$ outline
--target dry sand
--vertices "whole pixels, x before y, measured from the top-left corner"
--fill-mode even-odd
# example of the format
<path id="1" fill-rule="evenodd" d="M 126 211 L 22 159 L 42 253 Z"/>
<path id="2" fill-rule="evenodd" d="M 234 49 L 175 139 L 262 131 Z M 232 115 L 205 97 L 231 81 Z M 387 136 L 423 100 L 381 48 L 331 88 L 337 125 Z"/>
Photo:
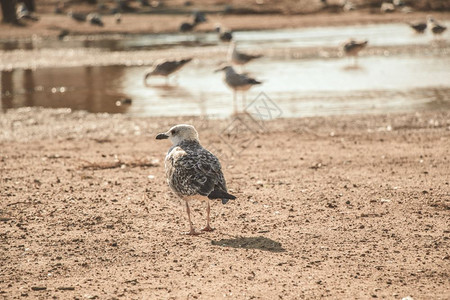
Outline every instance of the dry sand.
<path id="1" fill-rule="evenodd" d="M 416 299 L 450 299 L 449 217 L 450 213 L 450 111 L 440 112 L 273 120 L 266 122 L 262 129 L 245 118 L 239 136 L 229 129 L 233 119 L 209 121 L 196 118 L 132 118 L 121 115 L 90 114 L 65 110 L 21 109 L 11 110 L 0 117 L 0 257 L 0 297 L 11 299 L 27 296 L 31 299 L 211 299 L 225 298 L 238 299 L 400 298 L 410 296 Z M 199 130 L 202 143 L 220 155 L 230 190 L 239 198 L 226 204 L 212 202 L 212 225 L 217 230 L 197 237 L 180 235 L 189 228 L 183 207 L 169 190 L 164 178 L 163 158 L 169 146 L 168 141 L 155 141 L 155 134 L 181 122 L 194 124 Z M 205 225 L 205 207 L 196 202 L 193 213 L 196 228 Z M 231 145 L 234 150 L 218 151 Z"/>

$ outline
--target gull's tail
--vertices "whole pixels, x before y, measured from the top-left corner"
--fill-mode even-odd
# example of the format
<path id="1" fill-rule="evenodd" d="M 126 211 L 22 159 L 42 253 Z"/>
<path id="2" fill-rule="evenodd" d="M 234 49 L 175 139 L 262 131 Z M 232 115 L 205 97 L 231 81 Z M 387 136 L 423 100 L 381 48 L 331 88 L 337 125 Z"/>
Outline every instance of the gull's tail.
<path id="1" fill-rule="evenodd" d="M 208 196 L 209 199 L 221 199 L 223 204 L 225 204 L 229 201 L 227 200 L 232 200 L 236 199 L 236 197 L 222 190 L 215 188 Z"/>

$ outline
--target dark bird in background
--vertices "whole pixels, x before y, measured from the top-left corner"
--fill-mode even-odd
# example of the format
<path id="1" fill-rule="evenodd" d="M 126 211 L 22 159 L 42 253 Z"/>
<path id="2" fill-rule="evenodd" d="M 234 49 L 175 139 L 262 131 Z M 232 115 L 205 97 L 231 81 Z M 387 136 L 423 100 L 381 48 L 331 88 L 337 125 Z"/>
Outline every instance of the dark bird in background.
<path id="1" fill-rule="evenodd" d="M 55 6 L 54 11 L 55 14 L 63 14 L 65 6 L 65 3 L 62 1 L 58 1 Z"/>
<path id="2" fill-rule="evenodd" d="M 356 67 L 357 63 L 357 58 L 360 51 L 367 46 L 368 42 L 367 40 L 362 41 L 358 41 L 351 39 L 344 44 L 343 49 L 344 53 L 348 56 L 350 56 L 354 57 L 354 64 Z"/>
<path id="3" fill-rule="evenodd" d="M 114 16 L 116 24 L 120 24 L 122 20 L 122 17 L 120 13 L 116 13 Z"/>
<path id="4" fill-rule="evenodd" d="M 197 132 L 194 127 L 190 125 L 181 124 L 173 127 L 166 132 L 157 135 L 155 139 L 170 139 L 173 145 L 169 150 L 165 159 L 165 170 L 167 182 L 171 190 L 179 197 L 185 201 L 190 230 L 187 234 L 194 235 L 198 235 L 192 223 L 190 214 L 189 201 L 196 200 L 202 200 L 207 202 L 207 221 L 205 227 L 201 231 L 214 231 L 210 224 L 210 205 L 209 200 L 220 199 L 224 205 L 230 200 L 236 199 L 236 197 L 228 192 L 226 182 L 222 171 L 220 162 L 216 156 L 201 146 Z"/>
<path id="5" fill-rule="evenodd" d="M 188 22 L 183 22 L 180 26 L 179 30 L 182 32 L 188 32 L 193 30 L 198 24 L 203 23 L 207 21 L 206 15 L 203 12 L 197 11 L 193 13 L 193 19 L 192 23 Z"/>
<path id="6" fill-rule="evenodd" d="M 215 30 L 218 34 L 220 40 L 224 42 L 229 42 L 231 41 L 233 37 L 232 35 L 232 31 L 228 29 L 223 28 L 221 25 L 216 25 Z"/>
<path id="7" fill-rule="evenodd" d="M 70 33 L 69 30 L 65 29 L 62 29 L 58 35 L 59 36 L 57 36 L 59 40 L 62 40 Z"/>
<path id="8" fill-rule="evenodd" d="M 166 78 L 166 84 L 168 84 L 168 77 L 172 74 L 180 69 L 185 65 L 193 59 L 191 58 L 186 58 L 188 59 L 174 60 L 164 60 L 158 61 L 153 65 L 151 69 L 146 72 L 144 78 L 144 84 L 147 84 L 147 81 L 149 77 L 154 76 L 162 76 Z"/>
<path id="9" fill-rule="evenodd" d="M 83 13 L 78 13 L 71 11 L 69 11 L 68 16 L 75 20 L 75 21 L 80 22 L 86 22 L 87 15 Z"/>
<path id="10" fill-rule="evenodd" d="M 407 24 L 417 33 L 423 34 L 427 28 L 427 23 L 425 22 L 417 22 L 415 23 L 411 22 Z"/>
<path id="11" fill-rule="evenodd" d="M 447 27 L 438 23 L 433 17 L 429 16 L 428 17 L 428 23 L 433 34 L 435 35 L 439 35 L 446 31 Z"/>
<path id="12" fill-rule="evenodd" d="M 104 24 L 102 20 L 100 15 L 96 13 L 91 13 L 87 15 L 86 20 L 92 25 L 98 26 L 103 28 Z"/>

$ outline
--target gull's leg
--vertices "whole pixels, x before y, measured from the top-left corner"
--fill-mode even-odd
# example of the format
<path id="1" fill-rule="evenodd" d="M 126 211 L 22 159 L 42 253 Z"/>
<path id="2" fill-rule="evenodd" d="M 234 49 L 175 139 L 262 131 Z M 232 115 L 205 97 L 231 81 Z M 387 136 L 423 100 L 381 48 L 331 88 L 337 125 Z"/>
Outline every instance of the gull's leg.
<path id="1" fill-rule="evenodd" d="M 166 80 L 166 85 L 169 85 L 169 76 L 165 76 Z"/>
<path id="2" fill-rule="evenodd" d="M 244 90 L 242 93 L 242 102 L 243 100 L 242 105 L 242 111 L 245 111 L 246 106 L 247 108 L 246 101 L 246 93 Z"/>
<path id="3" fill-rule="evenodd" d="M 213 231 L 213 228 L 210 227 L 210 203 L 208 197 L 207 200 L 207 222 L 206 226 L 202 229 L 200 230 L 205 231 Z"/>
<path id="4" fill-rule="evenodd" d="M 190 216 L 190 209 L 188 203 L 187 199 L 186 201 L 185 199 L 186 205 L 186 209 L 188 217 L 189 224 L 190 226 L 190 231 L 186 234 L 193 235 L 198 235 L 199 233 L 195 231 L 194 227 L 193 226 Z"/>
<path id="5" fill-rule="evenodd" d="M 236 114 L 237 112 L 237 91 L 235 90 L 233 90 L 233 113 Z"/>

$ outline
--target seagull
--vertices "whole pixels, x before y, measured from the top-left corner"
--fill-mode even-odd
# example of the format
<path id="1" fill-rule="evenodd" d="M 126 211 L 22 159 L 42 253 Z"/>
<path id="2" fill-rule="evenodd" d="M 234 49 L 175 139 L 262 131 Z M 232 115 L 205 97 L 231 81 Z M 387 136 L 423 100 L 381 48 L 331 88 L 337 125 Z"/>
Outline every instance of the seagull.
<path id="1" fill-rule="evenodd" d="M 203 12 L 196 11 L 193 15 L 194 19 L 192 23 L 187 22 L 183 22 L 180 26 L 179 30 L 182 32 L 187 32 L 191 31 L 199 24 L 207 21 L 205 14 Z"/>
<path id="2" fill-rule="evenodd" d="M 205 13 L 200 11 L 195 11 L 193 17 L 194 15 L 194 22 L 197 23 L 197 24 L 206 22 L 207 20 Z"/>
<path id="3" fill-rule="evenodd" d="M 35 16 L 28 10 L 27 6 L 23 3 L 22 3 L 18 5 L 16 11 L 17 19 L 25 19 L 33 21 L 38 21 L 39 19 L 39 18 Z"/>
<path id="4" fill-rule="evenodd" d="M 357 63 L 357 58 L 358 54 L 363 48 L 367 46 L 368 42 L 367 40 L 362 41 L 358 41 L 351 39 L 344 44 L 343 49 L 346 55 L 349 56 L 353 56 L 354 58 L 354 65 L 358 64 Z"/>
<path id="5" fill-rule="evenodd" d="M 120 13 L 116 13 L 115 15 L 114 13 L 114 16 L 116 24 L 120 24 L 122 20 L 122 17 Z"/>
<path id="6" fill-rule="evenodd" d="M 240 65 L 242 66 L 255 59 L 262 57 L 262 55 L 252 55 L 241 52 L 239 52 L 236 48 L 236 43 L 232 42 L 230 46 L 229 53 L 229 57 L 233 64 Z"/>
<path id="7" fill-rule="evenodd" d="M 62 1 L 58 1 L 55 6 L 54 11 L 55 14 L 63 14 L 63 10 L 65 6 L 65 3 Z"/>
<path id="8" fill-rule="evenodd" d="M 86 14 L 82 13 L 75 13 L 71 11 L 69 11 L 68 16 L 75 20 L 75 21 L 80 22 L 85 22 L 86 20 Z"/>
<path id="9" fill-rule="evenodd" d="M 102 20 L 100 15 L 96 13 L 91 13 L 87 15 L 87 21 L 94 25 L 102 27 L 104 26 L 104 24 Z"/>
<path id="10" fill-rule="evenodd" d="M 174 60 L 165 60 L 157 61 L 150 70 L 147 71 L 144 78 L 144 84 L 146 84 L 147 80 L 150 76 L 162 76 L 166 77 L 166 84 L 168 84 L 168 76 L 182 68 L 183 66 L 192 60 L 192 58 L 186 58 L 188 59 Z"/>
<path id="11" fill-rule="evenodd" d="M 395 11 L 395 5 L 392 3 L 384 2 L 381 4 L 380 11 L 383 13 L 391 13 Z"/>
<path id="12" fill-rule="evenodd" d="M 173 145 L 169 150 L 165 159 L 165 168 L 166 178 L 170 188 L 175 194 L 185 201 L 189 224 L 190 228 L 189 235 L 198 235 L 193 226 L 190 215 L 189 201 L 194 199 L 205 200 L 207 204 L 207 224 L 201 231 L 212 231 L 213 229 L 210 225 L 210 206 L 209 199 L 221 199 L 224 205 L 230 200 L 237 199 L 234 195 L 229 194 L 227 188 L 225 179 L 221 169 L 221 165 L 217 157 L 200 145 L 198 133 L 195 128 L 190 125 L 181 124 L 173 127 L 168 131 L 157 135 L 155 139 L 170 139 Z"/>
<path id="13" fill-rule="evenodd" d="M 219 39 L 224 42 L 228 42 L 232 40 L 232 31 L 228 29 L 225 29 L 219 25 L 216 25 L 215 30 L 219 35 Z"/>
<path id="14" fill-rule="evenodd" d="M 421 33 L 420 34 L 424 33 L 427 27 L 427 23 L 425 22 L 421 22 L 413 23 L 411 22 L 407 24 L 417 33 Z"/>
<path id="15" fill-rule="evenodd" d="M 63 40 L 66 36 L 70 34 L 70 31 L 66 29 L 62 29 L 58 35 L 59 36 L 57 36 L 59 40 Z"/>
<path id="16" fill-rule="evenodd" d="M 435 35 L 439 35 L 443 33 L 447 28 L 447 27 L 440 24 L 435 20 L 434 19 L 433 17 L 429 16 L 428 17 L 428 23 L 433 34 Z"/>
<path id="17" fill-rule="evenodd" d="M 197 24 L 197 23 L 194 22 L 194 23 L 183 22 L 180 26 L 179 30 L 181 31 L 179 32 L 188 32 L 193 30 Z"/>
<path id="18" fill-rule="evenodd" d="M 233 90 L 233 105 L 234 113 L 237 113 L 237 104 L 236 102 L 237 92 L 240 91 L 243 93 L 243 101 L 242 105 L 245 110 L 246 105 L 245 96 L 245 92 L 249 90 L 253 85 L 258 85 L 262 83 L 261 82 L 249 77 L 245 74 L 240 74 L 235 71 L 231 66 L 228 65 L 223 67 L 216 70 L 215 72 L 224 71 L 225 75 L 224 79 L 226 84 Z"/>

